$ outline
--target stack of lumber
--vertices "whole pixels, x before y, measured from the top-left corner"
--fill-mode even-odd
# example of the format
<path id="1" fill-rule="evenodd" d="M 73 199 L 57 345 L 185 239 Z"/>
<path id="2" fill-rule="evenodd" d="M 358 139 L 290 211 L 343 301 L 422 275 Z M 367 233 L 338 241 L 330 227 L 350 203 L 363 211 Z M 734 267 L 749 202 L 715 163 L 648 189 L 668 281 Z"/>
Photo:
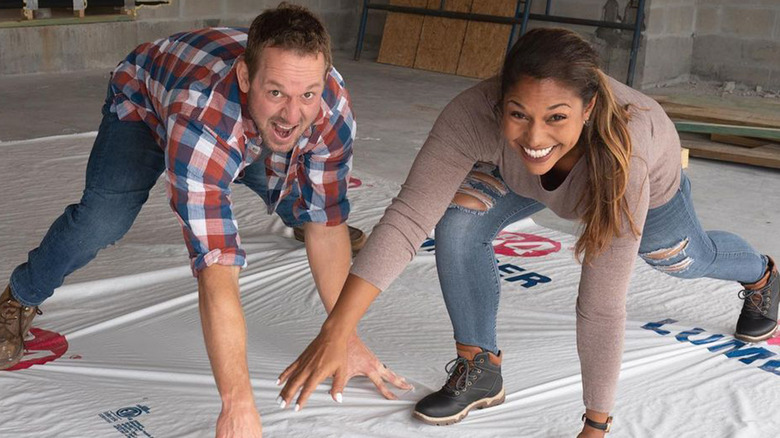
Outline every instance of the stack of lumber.
<path id="1" fill-rule="evenodd" d="M 683 147 L 688 149 L 691 156 L 780 169 L 780 102 L 757 98 L 722 97 L 679 95 L 652 96 L 658 101 L 675 124 L 679 133 L 696 133 L 708 137 L 691 138 L 682 136 Z"/>
<path id="2" fill-rule="evenodd" d="M 486 78 L 498 74 L 509 41 L 511 26 L 499 24 L 438 17 L 398 13 L 389 13 L 386 22 L 377 62 L 478 78 Z M 445 10 L 459 12 L 513 17 L 517 0 L 446 0 Z M 438 9 L 441 5 L 441 0 L 390 0 L 391 5 L 433 9 Z"/>

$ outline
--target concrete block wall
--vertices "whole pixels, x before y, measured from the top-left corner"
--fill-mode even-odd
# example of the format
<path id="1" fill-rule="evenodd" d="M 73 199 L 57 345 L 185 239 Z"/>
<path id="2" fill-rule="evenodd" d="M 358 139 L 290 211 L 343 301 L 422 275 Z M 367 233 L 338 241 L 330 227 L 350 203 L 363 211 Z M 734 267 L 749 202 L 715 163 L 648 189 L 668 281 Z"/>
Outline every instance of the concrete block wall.
<path id="1" fill-rule="evenodd" d="M 141 43 L 168 36 L 173 33 L 210 26 L 248 26 L 256 15 L 266 8 L 276 6 L 281 0 L 172 0 L 171 4 L 139 7 L 135 21 L 31 27 L 0 28 L 0 75 L 77 71 L 102 68 L 111 69 L 135 47 Z M 331 34 L 334 49 L 353 48 L 359 21 L 358 6 L 361 2 L 357 0 L 292 0 L 291 2 L 307 6 L 320 16 Z"/>
<path id="2" fill-rule="evenodd" d="M 780 89 L 780 0 L 744 0 L 737 2 L 726 0 L 697 0 L 697 5 L 693 43 L 692 73 L 706 79 L 738 82 L 753 86 L 761 86 L 765 88 Z"/>
<path id="3" fill-rule="evenodd" d="M 693 52 L 693 36 L 695 29 L 695 23 L 696 5 L 693 0 L 651 0 L 646 7 L 646 20 L 647 28 L 643 35 L 644 43 L 644 51 L 639 55 L 642 59 L 641 74 L 634 86 L 640 88 L 645 88 L 663 83 L 673 83 L 689 79 Z"/>

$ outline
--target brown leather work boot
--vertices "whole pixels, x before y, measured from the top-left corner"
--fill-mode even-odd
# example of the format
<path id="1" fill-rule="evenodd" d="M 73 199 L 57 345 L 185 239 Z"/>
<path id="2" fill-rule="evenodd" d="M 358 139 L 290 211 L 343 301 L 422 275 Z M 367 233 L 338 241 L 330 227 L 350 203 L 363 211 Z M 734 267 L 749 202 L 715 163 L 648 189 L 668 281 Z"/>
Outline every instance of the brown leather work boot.
<path id="1" fill-rule="evenodd" d="M 32 307 L 23 305 L 13 298 L 9 284 L 0 297 L 0 370 L 11 368 L 21 360 L 24 354 L 24 339 L 30 328 L 32 321 L 36 314 L 41 314 L 36 305 Z"/>
<path id="2" fill-rule="evenodd" d="M 350 238 L 352 252 L 354 257 L 360 250 L 364 245 L 367 239 L 367 237 L 363 231 L 352 226 L 348 226 Z M 303 227 L 294 227 L 293 230 L 295 239 L 301 242 L 305 242 Z"/>

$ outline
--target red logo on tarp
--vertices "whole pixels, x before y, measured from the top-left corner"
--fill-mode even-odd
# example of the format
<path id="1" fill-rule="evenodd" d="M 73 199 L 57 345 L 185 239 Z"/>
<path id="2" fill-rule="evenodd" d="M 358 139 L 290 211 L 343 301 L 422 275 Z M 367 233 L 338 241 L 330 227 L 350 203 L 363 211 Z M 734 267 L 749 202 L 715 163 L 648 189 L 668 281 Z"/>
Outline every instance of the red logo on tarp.
<path id="1" fill-rule="evenodd" d="M 767 343 L 771 345 L 780 345 L 780 329 L 773 337 L 767 340 Z"/>
<path id="2" fill-rule="evenodd" d="M 501 232 L 496 238 L 494 242 L 494 252 L 498 254 L 515 257 L 540 257 L 552 253 L 558 252 L 561 248 L 561 243 L 555 241 L 541 236 L 526 233 L 506 232 Z"/>
<path id="3" fill-rule="evenodd" d="M 362 186 L 363 184 L 361 180 L 357 178 L 351 177 L 350 176 L 348 183 L 348 189 L 355 189 Z"/>
<path id="4" fill-rule="evenodd" d="M 33 327 L 29 330 L 32 338 L 25 341 L 26 352 L 23 358 L 16 366 L 6 369 L 10 371 L 25 369 L 34 365 L 38 365 L 53 361 L 61 357 L 68 350 L 68 343 L 65 337 L 61 334 Z"/>

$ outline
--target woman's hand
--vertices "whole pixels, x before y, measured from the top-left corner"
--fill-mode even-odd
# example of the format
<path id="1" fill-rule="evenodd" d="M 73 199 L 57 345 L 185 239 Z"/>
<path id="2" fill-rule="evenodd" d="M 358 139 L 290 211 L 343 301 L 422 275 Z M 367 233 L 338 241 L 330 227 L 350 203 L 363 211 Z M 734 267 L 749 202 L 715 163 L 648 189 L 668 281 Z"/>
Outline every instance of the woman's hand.
<path id="1" fill-rule="evenodd" d="M 347 377 L 345 384 L 353 377 L 358 376 L 365 376 L 375 385 L 377 389 L 386 399 L 394 400 L 398 397 L 386 387 L 385 381 L 400 389 L 407 391 L 415 389 L 404 378 L 399 376 L 382 364 L 374 354 L 354 332 L 348 343 L 347 352 L 348 350 Z M 337 394 L 342 394 L 343 387 L 338 388 L 334 385 L 331 392 L 332 397 L 338 402 L 341 402 Z"/>
<path id="2" fill-rule="evenodd" d="M 288 382 L 281 394 L 285 406 L 289 405 L 292 397 L 297 393 L 299 387 L 304 387 L 297 403 L 300 410 L 313 389 L 327 377 L 334 377 L 330 395 L 336 401 L 341 403 L 343 390 L 349 380 L 355 376 L 363 376 L 368 377 L 386 399 L 398 399 L 387 387 L 384 382 L 388 382 L 400 389 L 407 390 L 412 390 L 413 386 L 382 364 L 354 332 L 346 344 L 346 367 L 343 369 L 338 355 L 342 354 L 337 342 L 331 343 L 325 340 L 328 336 L 321 334 L 315 339 L 298 359 L 279 376 L 280 383 Z M 333 371 L 331 363 L 325 357 L 333 357 L 339 363 Z M 333 352 L 334 356 L 330 356 L 328 349 Z M 311 383 L 311 390 L 306 391 Z M 329 343 L 331 347 L 324 346 Z"/>
<path id="3" fill-rule="evenodd" d="M 329 335 L 321 331 L 298 358 L 279 377 L 279 383 L 287 382 L 280 394 L 280 407 L 283 408 L 291 404 L 293 397 L 300 391 L 295 408 L 296 412 L 304 407 L 309 397 L 319 383 L 329 377 L 333 377 L 331 394 L 337 402 L 348 378 L 347 355 L 347 348 L 348 338 L 342 338 L 335 336 Z"/>
<path id="4" fill-rule="evenodd" d="M 370 378 L 379 374 L 375 371 L 379 366 L 379 362 L 354 334 L 359 321 L 375 298 L 380 293 L 379 289 L 357 276 L 350 274 L 347 279 L 337 302 L 323 326 L 319 334 L 293 364 L 288 367 L 279 377 L 280 384 L 286 382 L 280 395 L 282 408 L 290 404 L 297 393 L 301 391 L 296 404 L 296 410 L 302 409 L 311 394 L 320 382 L 329 377 L 333 377 L 331 396 L 338 402 L 348 379 L 353 375 L 364 373 Z M 359 343 L 352 346 L 352 358 L 353 368 L 348 368 L 348 346 L 353 335 Z M 389 379 L 390 375 L 384 373 L 379 376 Z"/>

